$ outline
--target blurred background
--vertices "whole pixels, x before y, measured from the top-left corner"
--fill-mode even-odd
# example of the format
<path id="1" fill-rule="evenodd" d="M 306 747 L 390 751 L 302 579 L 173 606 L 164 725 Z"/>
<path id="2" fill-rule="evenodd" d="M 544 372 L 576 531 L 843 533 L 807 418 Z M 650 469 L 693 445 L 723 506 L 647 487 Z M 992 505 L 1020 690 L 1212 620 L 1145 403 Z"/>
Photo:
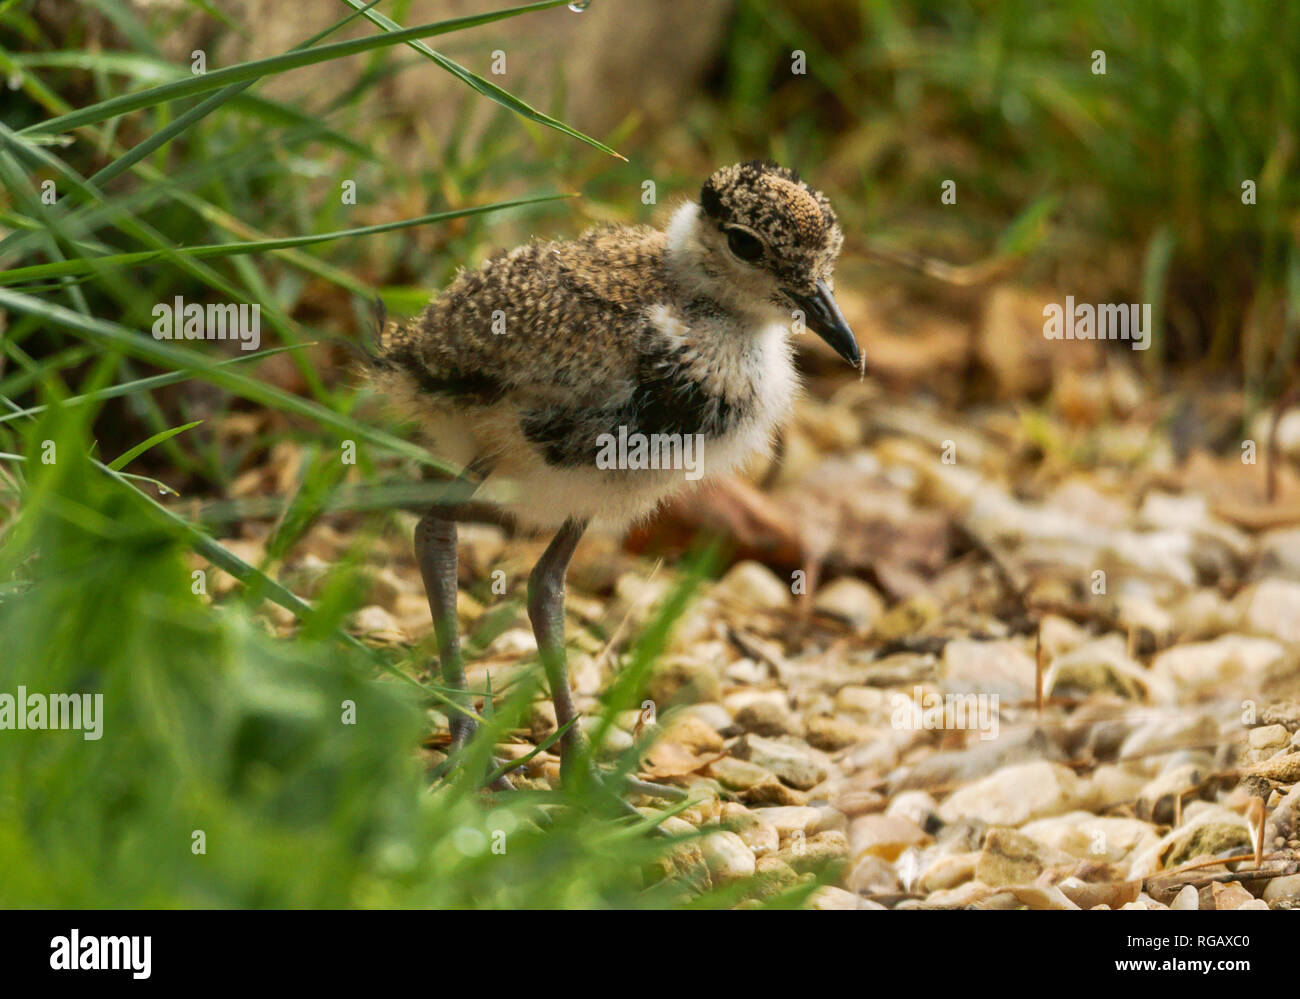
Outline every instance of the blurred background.
<path id="1" fill-rule="evenodd" d="M 1246 813 L 1217 775 L 1254 750 L 1239 720 L 1242 689 L 1265 704 L 1293 694 L 1300 594 L 1300 411 L 1274 421 L 1273 406 L 1300 383 L 1300 180 L 1296 171 L 1300 8 L 1219 0 L 1151 0 L 1142 4 L 835 0 L 594 0 L 444 27 L 419 38 L 285 65 L 281 55 L 497 11 L 491 0 L 342 0 L 286 7 L 268 0 L 38 0 L 0 4 L 0 220 L 2 633 L 14 638 L 0 675 L 8 686 L 104 690 L 116 749 L 22 733 L 1 765 L 0 854 L 41 858 L 0 892 L 5 904 L 426 905 L 896 904 L 986 880 L 922 889 L 900 857 L 936 858 L 941 831 L 970 819 L 942 796 L 1025 760 L 1066 770 L 1070 806 L 1144 825 L 1113 861 L 1129 879 L 1196 856 L 1157 782 L 1168 759 L 1126 767 L 1120 736 L 1104 751 L 1079 717 L 1158 727 L 1200 768 L 1185 782 L 1238 837 Z M 421 479 L 436 463 L 389 425 L 354 377 L 357 347 L 375 335 L 375 298 L 394 316 L 412 316 L 455 272 L 532 236 L 565 238 L 596 222 L 659 222 L 717 166 L 760 156 L 794 167 L 833 201 L 846 235 L 835 287 L 869 363 L 861 381 L 812 337 L 798 343 L 808 389 L 776 459 L 662 513 L 624 538 L 594 536 L 574 563 L 570 631 L 579 695 L 619 735 L 607 750 L 623 766 L 712 795 L 672 836 L 629 864 L 622 824 L 537 813 L 529 801 L 483 806 L 467 780 L 426 801 L 417 764 L 437 765 L 446 741 L 423 598 L 407 546 Z M 469 530 L 462 546 L 463 613 L 496 741 L 528 750 L 555 734 L 535 687 L 520 588 L 538 542 Z M 978 763 L 925 762 L 965 746 L 953 733 L 899 733 L 883 697 L 918 683 L 938 691 L 999 692 L 1016 752 Z M 262 350 L 151 339 L 155 305 L 175 299 L 261 305 Z M 1044 306 L 1073 301 L 1151 305 L 1152 345 L 1046 339 Z M 650 750 L 626 712 L 644 697 L 692 709 Z M 386 722 L 337 743 L 339 691 L 372 698 Z M 818 754 L 797 777 L 768 759 L 755 738 Z M 732 854 L 705 834 L 723 821 L 765 828 Z M 918 788 L 929 796 L 901 833 L 878 814 Z M 231 849 L 196 865 L 192 832 L 202 824 Z M 1010 826 L 1070 811 L 1063 805 L 978 819 Z M 504 860 L 488 847 L 506 825 L 525 844 Z M 539 793 L 554 781 L 546 750 L 529 765 Z M 994 849 L 966 832 L 968 853 Z"/>

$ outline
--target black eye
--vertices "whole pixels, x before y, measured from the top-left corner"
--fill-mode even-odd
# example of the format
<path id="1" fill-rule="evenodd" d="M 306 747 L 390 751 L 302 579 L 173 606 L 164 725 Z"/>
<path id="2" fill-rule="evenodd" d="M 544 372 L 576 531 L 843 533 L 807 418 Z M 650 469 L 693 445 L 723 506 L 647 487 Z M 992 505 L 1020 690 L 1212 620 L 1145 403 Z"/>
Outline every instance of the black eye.
<path id="1" fill-rule="evenodd" d="M 741 259 L 752 262 L 760 258 L 763 254 L 764 250 L 762 242 L 752 234 L 742 229 L 733 228 L 728 231 L 728 245 L 731 252 Z"/>

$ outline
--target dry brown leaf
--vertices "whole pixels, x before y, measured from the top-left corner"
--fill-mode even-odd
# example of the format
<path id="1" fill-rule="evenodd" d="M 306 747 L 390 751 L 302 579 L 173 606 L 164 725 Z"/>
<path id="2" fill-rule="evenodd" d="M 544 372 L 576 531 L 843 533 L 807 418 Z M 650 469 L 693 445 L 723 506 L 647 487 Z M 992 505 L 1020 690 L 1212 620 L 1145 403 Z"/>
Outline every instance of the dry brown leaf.
<path id="1" fill-rule="evenodd" d="M 722 753 L 705 756 L 698 756 L 681 744 L 661 739 L 644 755 L 640 770 L 642 775 L 650 779 L 660 779 L 685 776 L 699 771 L 727 754 Z"/>
<path id="2" fill-rule="evenodd" d="M 1229 523 L 1252 530 L 1261 530 L 1300 523 L 1300 478 L 1288 465 L 1278 468 L 1278 497 L 1271 502 L 1266 499 L 1266 471 L 1261 452 L 1256 464 L 1245 464 L 1237 456 L 1219 457 L 1198 449 L 1192 453 L 1174 478 L 1176 485 L 1183 490 L 1203 494 L 1209 499 L 1212 513 Z"/>

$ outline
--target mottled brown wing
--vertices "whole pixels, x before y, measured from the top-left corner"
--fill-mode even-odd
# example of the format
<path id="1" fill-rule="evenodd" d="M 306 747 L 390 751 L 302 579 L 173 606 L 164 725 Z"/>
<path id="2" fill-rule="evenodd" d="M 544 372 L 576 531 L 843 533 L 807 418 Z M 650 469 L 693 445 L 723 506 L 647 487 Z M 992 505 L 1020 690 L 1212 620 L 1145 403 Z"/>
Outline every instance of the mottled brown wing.
<path id="1" fill-rule="evenodd" d="M 529 244 L 493 258 L 479 270 L 461 273 L 413 324 L 391 328 L 382 340 L 381 362 L 406 369 L 426 392 L 491 399 L 511 394 L 529 406 L 603 399 L 628 394 L 635 373 L 646 306 L 664 298 L 664 236 L 653 229 L 593 229 L 574 241 Z"/>

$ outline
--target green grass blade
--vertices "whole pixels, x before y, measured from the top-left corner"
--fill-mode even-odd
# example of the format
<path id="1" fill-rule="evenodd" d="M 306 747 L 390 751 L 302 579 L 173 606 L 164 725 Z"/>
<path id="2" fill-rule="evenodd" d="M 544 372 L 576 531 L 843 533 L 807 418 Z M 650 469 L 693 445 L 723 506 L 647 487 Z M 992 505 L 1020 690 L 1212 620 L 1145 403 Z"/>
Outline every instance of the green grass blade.
<path id="1" fill-rule="evenodd" d="M 132 461 L 156 445 L 161 443 L 201 424 L 203 420 L 197 420 L 183 425 L 167 429 L 156 434 L 133 447 L 108 464 L 109 468 L 114 471 L 121 471 Z"/>
<path id="2" fill-rule="evenodd" d="M 285 250 L 343 238 L 352 238 L 478 215 L 496 211 L 576 197 L 575 193 L 539 196 L 457 210 L 434 213 L 410 219 L 325 233 L 256 241 L 245 241 L 174 248 L 176 254 L 193 259 L 217 258 L 250 253 Z M 26 281 L 96 272 L 106 267 L 143 265 L 160 259 L 169 254 L 164 250 L 148 250 L 94 257 L 73 259 L 19 268 L 12 268 L 0 275 L 0 285 L 7 286 Z"/>
<path id="3" fill-rule="evenodd" d="M 163 103 L 210 92 L 232 84 L 264 78 L 291 70 L 383 48 L 407 41 L 445 34 L 565 4 L 568 0 L 542 0 L 540 2 L 483 14 L 460 17 L 421 25 L 381 35 L 349 40 L 219 69 L 191 78 L 157 86 L 134 94 L 122 95 L 37 123 L 21 132 L 39 134 L 72 130 Z"/>
<path id="4" fill-rule="evenodd" d="M 410 40 L 406 44 L 435 62 L 439 66 L 463 81 L 477 92 L 522 117 L 560 132 L 626 162 L 627 158 L 610 147 L 548 115 L 534 108 L 521 99 L 432 49 L 421 40 Z M 358 11 L 363 11 L 366 18 L 390 32 L 403 30 L 397 22 L 377 11 L 365 9 L 360 0 L 342 0 Z"/>
<path id="5" fill-rule="evenodd" d="M 195 376 L 191 371 L 174 371 L 120 383 L 69 398 L 62 404 L 67 406 L 82 405 L 177 383 Z M 286 345 L 216 362 L 217 367 L 264 359 L 276 354 L 317 345 L 315 341 L 306 343 Z M 43 404 L 0 415 L 0 424 L 22 418 L 33 417 L 48 410 L 49 406 Z"/>

